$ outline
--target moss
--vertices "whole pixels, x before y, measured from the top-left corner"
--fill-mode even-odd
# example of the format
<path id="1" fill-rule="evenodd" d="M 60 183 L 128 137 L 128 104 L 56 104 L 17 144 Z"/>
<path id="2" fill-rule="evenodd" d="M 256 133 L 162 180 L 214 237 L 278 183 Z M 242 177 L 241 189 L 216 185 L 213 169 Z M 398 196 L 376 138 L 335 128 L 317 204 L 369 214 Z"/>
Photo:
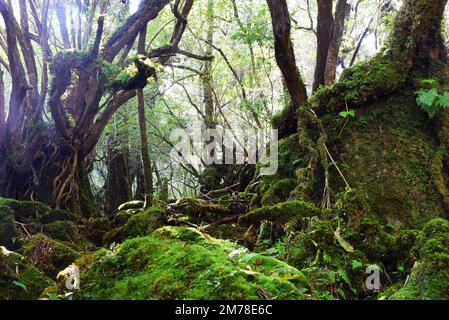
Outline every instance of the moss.
<path id="1" fill-rule="evenodd" d="M 176 203 L 176 208 L 181 212 L 191 218 L 192 222 L 213 222 L 225 216 L 230 214 L 230 210 L 226 206 L 209 201 L 197 198 L 184 198 Z"/>
<path id="2" fill-rule="evenodd" d="M 279 130 L 279 135 L 281 139 L 289 136 L 296 133 L 298 128 L 298 120 L 297 113 L 295 108 L 289 106 L 285 108 L 280 112 L 276 114 L 272 117 L 271 122 L 272 127 Z"/>
<path id="3" fill-rule="evenodd" d="M 283 190 L 285 191 L 293 185 L 293 181 L 287 182 L 287 179 L 291 180 L 295 175 L 296 169 L 304 165 L 303 154 L 299 145 L 299 134 L 295 134 L 283 139 L 279 140 L 278 151 L 278 171 L 276 175 L 268 176 L 264 176 L 260 178 L 260 182 L 255 190 L 255 194 L 251 202 L 250 207 L 253 208 L 261 207 L 263 204 L 263 197 L 267 201 L 270 197 L 270 193 L 274 190 L 272 189 L 277 183 L 281 183 L 277 186 L 287 187 Z M 260 165 L 258 165 L 257 171 L 260 171 Z M 254 175 L 258 177 L 258 172 Z M 269 194 L 265 196 L 266 192 Z"/>
<path id="4" fill-rule="evenodd" d="M 328 87 L 323 87 L 311 98 L 311 102 L 319 114 L 337 113 L 346 110 L 346 108 L 357 109 L 367 104 L 378 100 L 396 91 L 404 85 L 407 77 L 402 62 L 393 62 L 386 60 L 382 54 L 379 55 L 365 62 L 357 64 L 353 67 L 345 70 L 342 75 L 339 81 L 333 85 Z"/>
<path id="5" fill-rule="evenodd" d="M 370 261 L 382 261 L 386 262 L 390 259 L 394 258 L 395 241 L 395 237 L 385 231 L 383 226 L 374 219 L 367 219 L 369 218 L 363 220 L 358 230 L 358 241 L 353 241 L 360 250 L 364 252 Z"/>
<path id="6" fill-rule="evenodd" d="M 246 231 L 248 229 L 247 226 L 243 226 L 236 223 L 232 224 L 225 224 L 209 226 L 205 231 L 212 236 L 216 238 L 228 240 L 235 242 L 242 240 L 242 236 Z"/>
<path id="7" fill-rule="evenodd" d="M 81 234 L 79 229 L 77 225 L 72 222 L 68 221 L 56 221 L 49 224 L 43 225 L 43 233 L 47 234 L 52 238 L 66 243 L 70 246 L 77 250 L 81 251 L 85 251 L 92 247 L 92 244 Z"/>
<path id="8" fill-rule="evenodd" d="M 397 261 L 397 265 L 403 267 L 405 272 L 410 272 L 416 259 L 415 255 L 412 249 L 414 248 L 417 238 L 419 234 L 419 230 L 401 230 L 395 237 L 395 246 L 394 244 L 395 251 L 394 255 Z"/>
<path id="9" fill-rule="evenodd" d="M 246 299 L 301 299 L 303 295 L 296 285 L 301 284 L 304 278 L 298 270 L 272 258 L 259 255 L 245 253 L 230 255 L 237 248 L 231 243 L 213 238 L 189 228 L 166 227 L 147 237 L 128 240 L 112 252 L 104 249 L 77 263 L 81 270 L 82 289 L 78 297 L 85 299 Z"/>
<path id="10" fill-rule="evenodd" d="M 220 174 L 216 166 L 214 165 L 208 165 L 203 171 L 200 178 L 200 183 L 204 192 L 208 192 L 208 191 L 216 189 L 220 184 L 220 180 L 221 180 Z"/>
<path id="11" fill-rule="evenodd" d="M 131 209 L 142 209 L 144 206 L 144 202 L 142 201 L 132 201 L 125 203 L 119 206 L 118 211 L 125 211 Z"/>
<path id="12" fill-rule="evenodd" d="M 156 76 L 156 66 L 152 63 L 150 59 L 146 59 L 142 56 L 137 56 L 132 58 L 127 67 L 119 72 L 112 80 L 108 79 L 110 83 L 109 86 L 114 90 L 127 90 L 140 89 L 144 88 L 147 84 L 150 77 Z"/>
<path id="13" fill-rule="evenodd" d="M 449 299 L 449 221 L 442 219 L 434 219 L 427 223 L 418 236 L 415 249 L 417 256 L 417 261 L 411 272 L 409 279 L 405 287 L 392 294 L 389 299 L 415 299 L 434 300 Z"/>
<path id="14" fill-rule="evenodd" d="M 14 213 L 16 219 L 22 222 L 27 223 L 33 223 L 37 221 L 44 215 L 50 211 L 50 208 L 42 203 L 29 201 L 21 201 L 13 199 L 0 198 L 0 206 L 5 206 L 10 208 Z"/>
<path id="15" fill-rule="evenodd" d="M 14 253 L 8 253 L 7 255 L 0 249 L 0 300 L 32 300 L 37 299 L 45 288 L 53 284 L 54 283 L 36 268 L 26 263 L 22 257 Z"/>
<path id="16" fill-rule="evenodd" d="M 53 209 L 39 202 L 25 201 L 21 201 L 13 199 L 0 198 L 0 208 L 9 208 L 13 213 L 15 220 L 26 225 L 27 231 L 32 234 L 40 232 L 42 230 L 42 226 L 57 221 L 70 221 L 73 223 L 82 223 L 82 218 L 75 214 L 59 209 Z"/>
<path id="17" fill-rule="evenodd" d="M 23 247 L 22 251 L 27 260 L 28 261 L 48 276 L 54 278 L 59 271 L 62 270 L 76 260 L 81 255 L 71 248 L 71 247 L 60 241 L 54 240 L 42 234 L 38 234 L 29 239 L 23 240 Z"/>
<path id="18" fill-rule="evenodd" d="M 295 201 L 289 201 L 282 203 L 277 204 L 273 206 L 268 206 L 261 208 L 255 209 L 244 215 L 240 217 L 239 222 L 244 223 L 252 223 L 259 222 L 265 220 L 281 223 L 286 223 L 293 219 L 300 219 L 315 216 L 320 214 L 320 210 L 312 204 L 307 202 L 294 200 Z"/>
<path id="19" fill-rule="evenodd" d="M 349 189 L 351 190 L 346 190 L 337 195 L 336 203 L 336 207 L 339 212 L 341 217 L 345 217 L 347 220 L 349 226 L 359 226 L 362 220 L 368 216 L 370 212 L 370 208 L 368 200 L 368 196 L 366 192 L 358 189 Z"/>
<path id="20" fill-rule="evenodd" d="M 353 219 L 356 225 L 361 218 L 373 216 L 382 224 L 400 224 L 406 229 L 419 228 L 430 219 L 444 215 L 445 210 L 440 197 L 432 181 L 431 163 L 438 148 L 438 142 L 430 122 L 417 106 L 413 93 L 407 92 L 402 95 L 397 95 L 366 109 L 364 114 L 369 121 L 364 124 L 357 122 L 349 123 L 341 135 L 341 142 L 336 145 L 339 166 L 348 181 L 350 186 L 358 190 L 358 202 L 355 207 L 347 207 L 348 218 Z M 333 167 L 331 173 L 334 190 L 345 190 L 344 184 L 336 171 Z M 367 118 L 373 110 L 378 110 L 372 119 Z"/>
<path id="21" fill-rule="evenodd" d="M 114 217 L 111 224 L 114 227 L 118 227 L 122 226 L 134 215 L 140 212 L 141 212 L 141 210 L 131 209 L 124 211 L 119 211 Z"/>
<path id="22" fill-rule="evenodd" d="M 17 239 L 17 233 L 16 226 L 14 220 L 14 213 L 9 207 L 0 205 L 0 246 L 4 246 L 10 250 L 17 249 L 17 244 L 15 240 Z"/>
<path id="23" fill-rule="evenodd" d="M 301 231 L 294 233 L 286 246 L 286 259 L 289 264 L 303 271 L 307 279 L 307 286 L 312 296 L 317 299 L 351 299 L 366 298 L 363 285 L 366 277 L 364 266 L 368 265 L 369 260 L 365 256 L 363 252 L 354 249 L 350 250 L 343 248 L 341 244 L 338 240 L 335 232 L 339 225 L 333 221 L 312 219 L 306 227 Z M 353 267 L 352 261 L 356 261 L 358 265 L 357 269 Z M 351 241 L 350 244 L 355 245 Z"/>
<path id="24" fill-rule="evenodd" d="M 263 193 L 262 200 L 262 206 L 271 205 L 281 202 L 287 201 L 289 197 L 291 192 L 296 188 L 297 183 L 295 179 L 283 179 L 274 183 L 267 191 Z"/>
<path id="25" fill-rule="evenodd" d="M 147 210 L 148 211 L 138 213 L 131 216 L 123 226 L 113 229 L 105 234 L 103 239 L 104 243 L 121 242 L 126 239 L 147 235 L 156 229 L 161 226 L 161 220 L 165 213 L 165 208 L 159 206 L 155 206 Z"/>
<path id="26" fill-rule="evenodd" d="M 66 221 L 79 222 L 83 219 L 81 217 L 73 213 L 60 209 L 50 209 L 49 211 L 43 214 L 40 220 L 41 223 L 46 224 L 51 223 L 57 221 Z"/>
<path id="27" fill-rule="evenodd" d="M 105 217 L 100 218 L 92 218 L 88 220 L 82 225 L 80 229 L 82 234 L 86 239 L 92 243 L 97 246 L 101 246 L 103 243 L 103 238 L 105 234 L 111 230 L 111 226 L 109 220 Z"/>

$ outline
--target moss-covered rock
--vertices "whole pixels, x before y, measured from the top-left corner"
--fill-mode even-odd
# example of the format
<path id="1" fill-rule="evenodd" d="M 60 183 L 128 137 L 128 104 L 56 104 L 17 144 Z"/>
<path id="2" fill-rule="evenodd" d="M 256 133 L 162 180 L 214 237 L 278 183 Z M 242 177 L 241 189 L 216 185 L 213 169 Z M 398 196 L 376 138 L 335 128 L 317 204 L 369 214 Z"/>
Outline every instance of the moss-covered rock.
<path id="1" fill-rule="evenodd" d="M 49 277 L 55 278 L 58 272 L 68 266 L 81 255 L 68 245 L 60 241 L 54 240 L 43 234 L 38 234 L 29 239 L 22 239 L 23 245 L 22 252 L 28 262 L 40 270 Z"/>
<path id="2" fill-rule="evenodd" d="M 310 217 L 320 215 L 320 210 L 310 203 L 303 201 L 296 200 L 292 201 L 289 201 L 277 204 L 272 206 L 268 206 L 252 210 L 248 213 L 240 217 L 239 222 L 244 223 L 258 223 L 265 220 L 281 223 L 286 223 L 293 219 L 301 219 L 306 217 Z"/>
<path id="3" fill-rule="evenodd" d="M 181 227 L 165 227 L 146 237 L 131 239 L 118 246 L 114 251 L 102 250 L 78 260 L 75 264 L 80 267 L 82 288 L 78 298 L 87 299 L 280 299 L 303 299 L 303 291 L 297 288 L 305 281 L 303 275 L 296 269 L 273 258 L 246 252 L 229 242 L 212 238 L 194 229 Z"/>
<path id="4" fill-rule="evenodd" d="M 0 198 L 0 210 L 7 210 L 7 208 L 12 211 L 14 220 L 20 223 L 23 223 L 29 233 L 34 234 L 39 232 L 42 230 L 42 226 L 46 224 L 50 224 L 57 221 L 69 221 L 73 223 L 81 223 L 83 222 L 81 217 L 77 215 L 61 209 L 53 209 L 39 202 L 27 201 L 21 201 L 13 199 Z"/>
<path id="5" fill-rule="evenodd" d="M 390 296 L 389 299 L 422 300 L 444 300 L 449 299 L 449 221 L 442 219 L 434 219 L 426 224 L 418 237 L 415 249 L 417 256 L 417 261 L 411 272 L 410 276 L 405 286 Z"/>
<path id="6" fill-rule="evenodd" d="M 92 248 L 92 244 L 81 234 L 79 228 L 75 223 L 68 221 L 57 221 L 44 225 L 41 231 L 53 239 L 61 241 L 66 243 L 70 246 L 79 251 L 84 251 L 88 250 Z"/>
<path id="7" fill-rule="evenodd" d="M 0 247 L 0 300 L 32 300 L 37 299 L 45 288 L 54 284 L 50 279 L 46 277 L 43 273 L 33 266 L 27 264 L 24 258 L 16 253 L 7 251 L 4 247 Z"/>
<path id="8" fill-rule="evenodd" d="M 98 218 L 92 218 L 84 222 L 84 223 L 80 228 L 81 233 L 86 239 L 92 243 L 97 246 L 102 246 L 103 242 L 104 235 L 112 229 L 110 221 L 105 217 L 100 217 Z"/>
<path id="9" fill-rule="evenodd" d="M 193 223 L 207 222 L 213 222 L 231 213 L 229 209 L 226 206 L 219 204 L 206 200 L 198 198 L 185 198 L 178 201 L 174 206 L 176 210 L 189 217 Z"/>
<path id="10" fill-rule="evenodd" d="M 416 105 L 415 99 L 412 93 L 407 93 L 401 96 L 392 97 L 365 110 L 364 117 L 366 123 L 354 122 L 345 128 L 341 137 L 341 141 L 338 145 L 339 162 L 344 174 L 350 185 L 361 193 L 365 193 L 366 202 L 363 206 L 367 212 L 361 214 L 368 216 L 373 216 L 382 224 L 400 224 L 407 228 L 419 228 L 426 222 L 433 218 L 442 216 L 445 210 L 440 197 L 432 181 L 432 169 L 430 165 L 437 151 L 439 143 L 431 127 L 431 123 Z M 336 184 L 341 180 L 334 171 L 335 176 L 333 180 Z"/>
<path id="11" fill-rule="evenodd" d="M 42 216 L 43 216 L 50 211 L 49 207 L 39 202 L 25 201 L 21 201 L 13 199 L 0 198 L 0 206 L 5 206 L 11 209 L 14 213 L 16 219 L 21 222 L 32 225 L 40 220 Z"/>
<path id="12" fill-rule="evenodd" d="M 137 213 L 128 218 L 124 225 L 113 229 L 106 233 L 103 238 L 103 243 L 110 244 L 114 242 L 121 242 L 126 239 L 148 235 L 150 233 L 161 226 L 161 221 L 165 213 L 165 208 L 159 206 L 155 206 L 143 212 Z"/>
<path id="13" fill-rule="evenodd" d="M 9 207 L 0 205 L 0 245 L 10 249 L 10 250 L 17 249 L 17 241 L 18 236 L 14 219 L 14 213 Z"/>
<path id="14" fill-rule="evenodd" d="M 144 201 L 131 201 L 126 203 L 125 203 L 119 206 L 118 211 L 125 211 L 131 209 L 142 209 L 144 206 Z"/>

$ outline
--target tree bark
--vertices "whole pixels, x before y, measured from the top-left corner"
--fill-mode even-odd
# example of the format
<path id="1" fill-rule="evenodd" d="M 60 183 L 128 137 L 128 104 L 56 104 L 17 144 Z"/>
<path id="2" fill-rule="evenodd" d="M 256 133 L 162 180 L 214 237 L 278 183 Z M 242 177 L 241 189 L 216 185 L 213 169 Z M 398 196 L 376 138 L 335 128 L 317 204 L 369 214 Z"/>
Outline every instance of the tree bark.
<path id="1" fill-rule="evenodd" d="M 336 76 L 336 71 L 338 63 L 338 59 L 341 45 L 343 37 L 345 26 L 345 21 L 347 16 L 348 8 L 347 0 L 338 0 L 335 11 L 334 23 L 332 40 L 329 48 L 328 55 L 326 63 L 325 76 L 325 85 L 329 85 L 335 82 Z"/>
<path id="2" fill-rule="evenodd" d="M 291 104 L 287 109 L 285 109 L 279 122 L 273 125 L 279 130 L 279 137 L 283 138 L 297 131 L 298 125 L 298 121 L 297 109 L 307 103 L 308 98 L 306 88 L 302 80 L 300 73 L 296 64 L 294 49 L 291 39 L 291 20 L 286 0 L 267 0 L 271 16 L 271 20 L 272 24 L 275 43 L 275 55 L 277 63 L 282 73 L 285 85 L 290 96 Z"/>
<path id="3" fill-rule="evenodd" d="M 291 33 L 291 25 L 290 16 L 286 0 L 267 0 L 272 20 L 273 31 L 275 40 L 275 54 L 277 63 L 281 71 L 283 76 L 294 107 L 296 108 L 307 102 L 307 92 L 296 64 L 295 55 L 290 33 Z"/>
<path id="4" fill-rule="evenodd" d="M 313 87 L 313 91 L 316 92 L 320 86 L 325 84 L 325 78 L 326 66 L 328 55 L 329 49 L 331 44 L 333 33 L 334 24 L 333 17 L 333 11 L 332 0 L 317 0 L 318 10 L 317 35 L 317 45 L 316 62 L 314 80 Z"/>
<path id="5" fill-rule="evenodd" d="M 139 124 L 141 156 L 144 176 L 145 186 L 145 203 L 144 208 L 147 209 L 151 207 L 153 203 L 153 177 L 152 166 L 148 141 L 146 120 L 145 107 L 145 99 L 143 89 L 137 89 L 138 107 L 138 120 Z M 140 33 L 138 48 L 138 53 L 141 54 L 145 53 L 145 43 L 147 31 L 146 24 Z"/>
<path id="6" fill-rule="evenodd" d="M 120 205 L 131 200 L 131 187 L 129 178 L 130 176 L 128 163 L 129 161 L 129 151 L 126 142 L 122 141 L 123 135 L 115 133 L 108 139 L 107 156 L 106 164 L 108 173 L 107 174 L 107 179 L 105 189 L 106 198 L 105 209 L 107 215 L 112 216 Z"/>

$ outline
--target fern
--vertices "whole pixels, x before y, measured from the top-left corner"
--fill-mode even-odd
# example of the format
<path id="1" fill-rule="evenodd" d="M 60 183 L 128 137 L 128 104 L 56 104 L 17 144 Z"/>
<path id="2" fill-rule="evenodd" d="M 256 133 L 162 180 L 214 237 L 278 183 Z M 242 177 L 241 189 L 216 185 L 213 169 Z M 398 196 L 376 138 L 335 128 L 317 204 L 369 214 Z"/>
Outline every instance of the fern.
<path id="1" fill-rule="evenodd" d="M 438 92 L 437 85 L 438 85 L 436 81 L 432 79 L 422 80 L 421 83 L 422 86 L 431 87 L 427 89 L 421 89 L 417 91 L 417 103 L 421 108 L 427 114 L 430 119 L 434 118 L 439 111 L 443 109 L 449 108 L 449 92 L 444 92 L 441 96 Z"/>

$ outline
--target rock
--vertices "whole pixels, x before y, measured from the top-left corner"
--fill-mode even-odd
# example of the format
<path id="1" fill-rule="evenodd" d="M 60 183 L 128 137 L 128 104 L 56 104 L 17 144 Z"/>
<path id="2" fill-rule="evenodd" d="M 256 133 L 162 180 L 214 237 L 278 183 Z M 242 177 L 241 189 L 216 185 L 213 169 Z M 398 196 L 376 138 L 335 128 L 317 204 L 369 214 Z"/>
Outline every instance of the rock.
<path id="1" fill-rule="evenodd" d="M 131 209 L 142 209 L 144 206 L 144 201 L 131 201 L 126 203 L 125 203 L 119 206 L 118 211 L 123 211 Z"/>
<path id="2" fill-rule="evenodd" d="M 160 222 L 165 212 L 165 209 L 159 206 L 155 206 L 145 211 L 134 214 L 129 217 L 124 225 L 111 230 L 104 235 L 103 242 L 107 244 L 110 244 L 114 242 L 121 242 L 126 239 L 147 235 L 161 226 Z"/>
<path id="3" fill-rule="evenodd" d="M 16 241 L 18 236 L 14 219 L 14 213 L 9 207 L 0 205 L 0 245 L 6 247 L 10 249 L 18 249 L 18 241 Z"/>
<path id="4" fill-rule="evenodd" d="M 33 300 L 38 298 L 45 288 L 54 284 L 54 282 L 47 278 L 43 273 L 33 266 L 29 265 L 22 256 L 3 247 L 0 247 L 0 300 Z"/>
<path id="5" fill-rule="evenodd" d="M 38 234 L 29 239 L 23 240 L 23 253 L 29 263 L 36 267 L 46 275 L 53 278 L 57 275 L 58 272 L 72 263 L 81 255 L 68 245 L 60 241 L 52 239 L 43 234 Z"/>
<path id="6" fill-rule="evenodd" d="M 389 297 L 390 300 L 449 300 L 449 294 L 449 221 L 439 218 L 430 221 L 426 224 L 418 237 L 415 249 L 418 258 L 404 287 L 400 289 Z"/>
<path id="7" fill-rule="evenodd" d="M 80 268 L 81 280 L 81 289 L 74 297 L 81 299 L 301 299 L 305 297 L 299 288 L 304 285 L 305 278 L 301 272 L 285 263 L 270 257 L 248 252 L 229 242 L 213 238 L 195 229 L 183 227 L 163 227 L 145 237 L 128 240 L 111 251 L 102 249 L 93 254 L 85 255 L 75 263 Z"/>

